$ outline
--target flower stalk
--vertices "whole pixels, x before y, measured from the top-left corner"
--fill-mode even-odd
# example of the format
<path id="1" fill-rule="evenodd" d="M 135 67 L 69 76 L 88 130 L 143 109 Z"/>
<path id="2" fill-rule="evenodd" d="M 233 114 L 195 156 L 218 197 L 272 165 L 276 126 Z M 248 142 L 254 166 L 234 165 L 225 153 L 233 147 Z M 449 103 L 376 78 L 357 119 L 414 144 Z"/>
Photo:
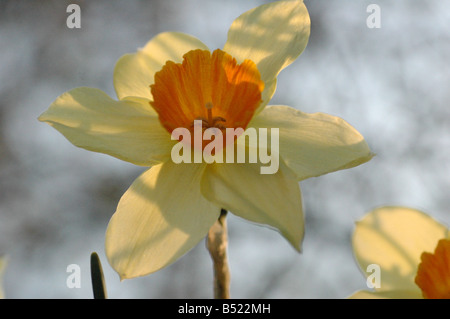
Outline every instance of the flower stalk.
<path id="1" fill-rule="evenodd" d="M 227 236 L 227 226 L 226 219 L 227 211 L 222 208 L 219 218 L 209 230 L 207 238 L 207 246 L 213 262 L 214 276 L 214 299 L 229 299 L 230 297 L 229 289 L 230 283 L 230 275 L 227 254 L 228 239 Z"/>
<path id="2" fill-rule="evenodd" d="M 93 252 L 91 255 L 90 261 L 91 269 L 91 276 L 92 284 L 94 299 L 107 299 L 107 293 L 106 288 L 103 271 L 100 259 L 97 253 Z"/>

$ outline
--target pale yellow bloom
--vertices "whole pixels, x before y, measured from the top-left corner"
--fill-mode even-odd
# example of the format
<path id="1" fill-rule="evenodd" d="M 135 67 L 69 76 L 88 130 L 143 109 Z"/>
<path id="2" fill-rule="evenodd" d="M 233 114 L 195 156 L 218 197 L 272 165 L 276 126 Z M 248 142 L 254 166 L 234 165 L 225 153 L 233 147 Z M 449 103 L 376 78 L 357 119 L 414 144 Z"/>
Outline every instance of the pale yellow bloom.
<path id="1" fill-rule="evenodd" d="M 0 299 L 6 298 L 5 297 L 2 285 L 2 281 L 5 271 L 7 263 L 7 257 L 5 256 L 0 256 Z"/>
<path id="2" fill-rule="evenodd" d="M 106 253 L 110 263 L 122 279 L 145 275 L 169 265 L 197 244 L 206 234 L 218 217 L 222 208 L 248 220 L 274 227 L 299 251 L 303 237 L 304 225 L 301 194 L 298 181 L 358 165 L 370 160 L 372 154 L 362 135 L 342 119 L 322 113 L 307 114 L 287 106 L 266 106 L 275 92 L 277 75 L 300 55 L 308 41 L 310 30 L 309 14 L 302 1 L 278 1 L 257 7 L 241 15 L 232 23 L 224 49 L 211 51 L 199 40 L 186 34 L 174 32 L 161 33 L 136 52 L 119 58 L 114 71 L 114 85 L 118 99 L 114 100 L 100 90 L 91 88 L 77 88 L 61 95 L 40 118 L 54 127 L 75 145 L 93 151 L 105 153 L 135 164 L 152 167 L 137 178 L 121 199 L 108 227 L 106 235 Z M 279 128 L 280 169 L 274 174 L 260 175 L 261 163 L 174 163 L 171 159 L 171 150 L 176 143 L 169 135 L 178 125 L 189 129 L 197 117 L 210 127 Z M 243 147 L 242 139 L 238 139 L 234 147 Z"/>
<path id="3" fill-rule="evenodd" d="M 353 243 L 354 255 L 363 274 L 370 276 L 373 272 L 368 271 L 368 266 L 374 264 L 380 266 L 380 286 L 372 291 L 359 291 L 353 294 L 350 298 L 390 298 L 399 299 L 422 298 L 450 298 L 450 233 L 448 227 L 442 224 L 423 212 L 405 207 L 386 206 L 376 209 L 370 212 L 357 222 L 353 237 Z"/>

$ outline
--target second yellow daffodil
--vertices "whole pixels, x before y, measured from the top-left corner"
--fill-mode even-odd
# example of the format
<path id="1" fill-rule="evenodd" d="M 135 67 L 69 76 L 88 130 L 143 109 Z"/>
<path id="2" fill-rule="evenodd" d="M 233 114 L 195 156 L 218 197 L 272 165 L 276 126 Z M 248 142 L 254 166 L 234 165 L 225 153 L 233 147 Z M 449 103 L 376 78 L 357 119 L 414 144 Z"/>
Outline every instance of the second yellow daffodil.
<path id="1" fill-rule="evenodd" d="M 362 290 L 353 294 L 350 298 L 379 298 L 408 299 L 429 298 L 450 299 L 450 232 L 447 226 L 437 221 L 430 216 L 418 210 L 406 207 L 387 206 L 376 209 L 366 214 L 361 220 L 357 222 L 353 237 L 353 247 L 355 256 L 360 268 L 365 275 L 372 275 L 367 270 L 369 265 L 377 265 L 380 272 L 379 277 L 379 287 L 375 287 L 374 291 Z"/>

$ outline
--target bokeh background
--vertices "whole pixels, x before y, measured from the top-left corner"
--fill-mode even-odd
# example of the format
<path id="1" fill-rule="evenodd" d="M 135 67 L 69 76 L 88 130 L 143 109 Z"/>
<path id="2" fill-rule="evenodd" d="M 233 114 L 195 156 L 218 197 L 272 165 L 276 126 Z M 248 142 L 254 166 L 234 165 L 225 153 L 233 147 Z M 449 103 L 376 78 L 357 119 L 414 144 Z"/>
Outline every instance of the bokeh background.
<path id="1" fill-rule="evenodd" d="M 6 298 L 92 298 L 89 264 L 90 253 L 96 251 L 102 259 L 109 298 L 212 298 L 212 266 L 204 241 L 171 266 L 152 275 L 121 282 L 105 259 L 103 233 L 120 197 L 143 169 L 110 157 L 76 148 L 54 129 L 37 121 L 37 117 L 63 92 L 79 86 L 98 87 L 115 98 L 112 81 L 114 63 L 125 53 L 133 52 L 158 33 L 164 31 L 182 31 L 196 36 L 213 49 L 222 47 L 226 40 L 226 33 L 233 19 L 245 11 L 268 1 L 254 0 L 238 1 L 192 0 L 125 1 L 0 0 L 0 254 L 8 255 L 8 264 L 3 281 Z M 438 0 L 397 1 L 305 0 L 311 16 L 312 26 L 309 44 L 299 59 L 280 74 L 277 91 L 271 104 L 286 104 L 307 112 L 325 112 L 342 117 L 362 133 L 377 157 L 362 166 L 301 182 L 306 216 L 306 231 L 302 254 L 297 254 L 277 232 L 261 227 L 229 215 L 229 253 L 231 272 L 231 296 L 235 298 L 345 298 L 356 290 L 366 288 L 365 280 L 355 262 L 350 244 L 354 223 L 372 208 L 387 204 L 406 205 L 426 211 L 442 222 L 450 224 L 450 131 L 450 67 L 450 2 Z M 67 5 L 75 2 L 81 6 L 81 29 L 70 29 L 66 27 Z M 381 9 L 381 28 L 367 28 L 367 5 L 377 3 Z M 70 263 L 81 266 L 81 287 L 69 289 L 66 284 Z"/>

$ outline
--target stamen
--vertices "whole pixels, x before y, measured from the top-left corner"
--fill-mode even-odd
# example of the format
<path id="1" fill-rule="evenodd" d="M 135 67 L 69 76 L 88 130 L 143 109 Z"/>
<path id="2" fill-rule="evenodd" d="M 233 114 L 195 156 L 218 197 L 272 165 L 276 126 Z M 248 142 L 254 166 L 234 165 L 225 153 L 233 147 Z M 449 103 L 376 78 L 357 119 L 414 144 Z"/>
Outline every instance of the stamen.
<path id="1" fill-rule="evenodd" d="M 213 126 L 221 130 L 226 130 L 226 127 L 222 124 L 218 123 Z"/>
<path id="2" fill-rule="evenodd" d="M 200 121 L 202 122 L 201 125 L 207 128 L 208 126 L 209 128 L 209 124 L 207 120 L 202 117 L 197 117 L 192 123 L 190 127 L 192 128 L 193 127 L 197 124 L 196 123 L 195 121 Z"/>
<path id="3" fill-rule="evenodd" d="M 212 102 L 207 102 L 205 105 L 205 106 L 207 110 L 209 127 L 213 126 L 212 110 L 213 106 Z"/>
<path id="4" fill-rule="evenodd" d="M 226 122 L 226 119 L 222 117 L 214 117 L 213 120 L 212 125 L 213 123 L 213 126 L 221 125 L 223 126 L 222 124 L 218 124 L 218 122 Z"/>

